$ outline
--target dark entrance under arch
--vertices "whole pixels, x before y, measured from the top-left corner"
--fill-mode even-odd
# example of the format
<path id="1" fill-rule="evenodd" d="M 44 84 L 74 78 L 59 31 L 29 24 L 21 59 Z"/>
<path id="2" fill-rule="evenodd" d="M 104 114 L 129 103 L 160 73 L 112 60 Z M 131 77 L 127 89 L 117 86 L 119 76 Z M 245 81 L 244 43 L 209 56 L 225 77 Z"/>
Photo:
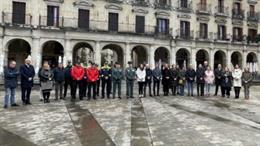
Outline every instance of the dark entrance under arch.
<path id="1" fill-rule="evenodd" d="M 124 56 L 123 49 L 118 45 L 114 44 L 110 44 L 105 46 L 104 46 L 101 52 L 101 65 L 103 65 L 106 61 L 111 64 L 115 64 L 113 63 L 118 62 L 122 67 L 124 63 Z"/>
<path id="2" fill-rule="evenodd" d="M 48 61 L 51 66 L 52 67 L 53 67 L 57 66 L 59 62 L 63 62 L 64 50 L 63 46 L 58 42 L 54 41 L 47 41 L 49 42 L 45 42 L 42 49 L 42 63 L 46 61 Z"/>
<path id="3" fill-rule="evenodd" d="M 156 63 L 163 63 L 161 64 L 165 63 L 169 63 L 170 56 L 169 52 L 166 48 L 162 47 L 158 47 L 160 48 L 157 48 L 155 52 L 154 57 Z"/>
<path id="4" fill-rule="evenodd" d="M 176 63 L 180 68 L 187 67 L 189 64 L 189 52 L 185 49 L 179 49 L 176 53 Z"/>
<path id="5" fill-rule="evenodd" d="M 204 62 L 205 61 L 209 61 L 209 55 L 207 51 L 203 50 L 199 50 L 196 54 L 196 60 L 197 66 L 200 64 L 202 64 L 203 66 Z"/>
<path id="6" fill-rule="evenodd" d="M 131 55 L 133 62 L 133 66 L 137 67 L 139 64 L 143 64 L 147 63 L 147 53 L 145 48 L 141 46 L 137 46 L 133 48 L 131 54 Z"/>
<path id="7" fill-rule="evenodd" d="M 82 43 L 78 43 L 74 46 L 73 51 L 73 64 L 77 63 L 75 62 L 80 62 L 84 64 L 86 67 L 89 63 L 90 62 L 94 62 L 94 54 L 92 46 L 87 43 L 81 42 Z"/>
<path id="8" fill-rule="evenodd" d="M 242 67 L 242 57 L 241 53 L 237 52 L 233 52 L 235 53 L 232 53 L 231 58 L 231 62 L 233 66 L 234 68 L 235 66 L 236 65 L 240 65 L 238 66 Z"/>
<path id="9" fill-rule="evenodd" d="M 219 63 L 220 64 L 223 66 L 221 67 L 224 67 L 226 66 L 226 56 L 224 52 L 222 51 L 217 51 L 214 55 L 214 68 L 217 68 Z"/>

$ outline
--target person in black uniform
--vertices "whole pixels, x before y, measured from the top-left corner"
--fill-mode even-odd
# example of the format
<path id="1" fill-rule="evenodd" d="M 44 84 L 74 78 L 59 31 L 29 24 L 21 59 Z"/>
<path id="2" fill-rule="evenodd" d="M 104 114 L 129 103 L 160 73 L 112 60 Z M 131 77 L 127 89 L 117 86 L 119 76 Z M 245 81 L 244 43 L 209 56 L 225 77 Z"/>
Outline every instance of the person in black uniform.
<path id="1" fill-rule="evenodd" d="M 102 67 L 100 72 L 102 83 L 102 99 L 104 99 L 105 95 L 105 89 L 106 87 L 106 92 L 108 100 L 110 98 L 111 88 L 111 79 L 112 73 L 111 68 L 108 64 L 108 62 L 105 62 L 103 67 Z"/>
<path id="2" fill-rule="evenodd" d="M 149 64 L 146 65 L 146 70 L 145 68 L 146 72 L 145 86 L 144 90 L 145 88 L 144 93 L 144 97 L 146 97 L 146 89 L 148 86 L 149 92 L 149 96 L 152 97 L 151 85 L 152 83 L 153 71 L 151 69 Z"/>
<path id="3" fill-rule="evenodd" d="M 169 92 L 170 77 L 170 71 L 168 65 L 169 64 L 165 64 L 162 69 L 162 80 L 163 88 L 164 96 L 168 96 Z"/>
<path id="4" fill-rule="evenodd" d="M 100 87 L 100 79 L 99 77 L 96 83 L 96 96 L 100 96 L 99 95 L 100 89 L 99 91 Z M 99 70 L 99 74 L 100 74 L 99 65 L 97 64 L 95 64 L 95 67 Z"/>
<path id="5" fill-rule="evenodd" d="M 202 65 L 200 63 L 196 72 L 197 89 L 197 95 L 200 96 L 204 96 L 204 88 L 205 82 L 204 78 L 205 76 L 205 71 Z"/>
<path id="6" fill-rule="evenodd" d="M 64 101 L 66 99 L 67 91 L 69 85 L 71 91 L 72 88 L 72 82 L 71 71 L 72 65 L 70 60 L 69 62 L 68 60 L 67 65 L 65 68 L 65 76 L 64 91 L 64 96 L 63 94 Z M 69 92 L 71 93 L 73 92 Z"/>
<path id="7" fill-rule="evenodd" d="M 215 90 L 215 95 L 213 96 L 217 96 L 219 87 L 221 87 L 221 83 L 223 72 L 221 64 L 218 64 L 218 68 L 216 68 L 214 72 L 215 78 L 215 87 L 216 85 Z"/>
<path id="8" fill-rule="evenodd" d="M 170 70 L 171 84 L 172 95 L 175 96 L 176 94 L 178 83 L 178 75 L 179 71 L 177 70 L 176 65 L 172 65 L 172 68 Z"/>

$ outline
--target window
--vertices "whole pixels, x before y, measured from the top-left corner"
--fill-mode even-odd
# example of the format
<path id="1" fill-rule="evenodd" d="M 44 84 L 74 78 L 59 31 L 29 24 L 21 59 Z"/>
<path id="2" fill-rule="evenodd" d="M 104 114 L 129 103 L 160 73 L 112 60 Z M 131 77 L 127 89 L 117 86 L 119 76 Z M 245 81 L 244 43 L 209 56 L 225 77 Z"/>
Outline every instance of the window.
<path id="1" fill-rule="evenodd" d="M 166 5 L 167 5 L 167 0 L 158 0 L 159 5 L 163 6 Z"/>
<path id="2" fill-rule="evenodd" d="M 80 28 L 89 29 L 89 10 L 79 9 L 78 12 L 78 27 Z"/>
<path id="3" fill-rule="evenodd" d="M 224 5 L 224 0 L 218 0 L 218 12 L 220 13 L 224 13 L 224 8 L 225 10 Z"/>
<path id="4" fill-rule="evenodd" d="M 233 30 L 233 41 L 242 41 L 243 39 L 243 32 L 242 28 L 236 27 L 234 27 Z"/>
<path id="5" fill-rule="evenodd" d="M 109 20 L 108 24 L 109 22 L 108 29 L 110 31 L 118 31 L 118 13 L 109 13 Z"/>
<path id="6" fill-rule="evenodd" d="M 59 7 L 57 6 L 47 6 L 47 26 L 53 26 L 58 27 L 59 25 Z"/>
<path id="7" fill-rule="evenodd" d="M 208 37 L 208 25 L 205 23 L 200 23 L 200 38 L 207 39 Z"/>
<path id="8" fill-rule="evenodd" d="M 222 25 L 219 25 L 218 28 L 218 39 L 221 40 L 226 40 L 226 26 Z"/>
<path id="9" fill-rule="evenodd" d="M 167 34 L 169 31 L 169 20 L 167 19 L 157 18 L 157 31 L 158 33 L 162 33 Z"/>
<path id="10" fill-rule="evenodd" d="M 254 5 L 250 5 L 249 8 L 249 13 L 250 17 L 254 17 L 255 15 L 255 6 Z"/>
<path id="11" fill-rule="evenodd" d="M 238 15 L 240 15 L 241 11 L 241 4 L 239 3 L 234 3 L 233 8 L 234 6 L 233 10 L 233 14 Z"/>
<path id="12" fill-rule="evenodd" d="M 248 29 L 248 40 L 251 42 L 256 42 L 257 30 L 255 29 Z"/>
<path id="13" fill-rule="evenodd" d="M 190 22 L 186 21 L 181 21 L 180 24 L 180 34 L 181 38 L 185 38 L 186 39 L 190 38 Z"/>
<path id="14" fill-rule="evenodd" d="M 26 3 L 20 2 L 13 2 L 13 8 L 12 19 L 12 23 L 19 24 L 25 24 L 25 15 L 26 7 Z"/>
<path id="15" fill-rule="evenodd" d="M 145 31 L 145 17 L 143 16 L 136 16 L 136 22 L 135 27 L 136 33 L 144 33 Z"/>
<path id="16" fill-rule="evenodd" d="M 181 0 L 180 2 L 182 3 L 180 4 L 182 8 L 188 8 L 188 0 Z"/>
<path id="17" fill-rule="evenodd" d="M 207 0 L 201 0 L 200 3 L 200 9 L 204 11 L 208 10 L 207 9 Z"/>

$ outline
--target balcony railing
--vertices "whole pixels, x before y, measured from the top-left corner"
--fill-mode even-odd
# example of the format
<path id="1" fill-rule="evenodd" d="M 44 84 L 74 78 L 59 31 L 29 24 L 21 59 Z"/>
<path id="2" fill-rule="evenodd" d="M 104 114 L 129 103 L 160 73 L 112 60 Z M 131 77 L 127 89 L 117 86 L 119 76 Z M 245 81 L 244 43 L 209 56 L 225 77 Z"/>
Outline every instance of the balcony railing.
<path id="1" fill-rule="evenodd" d="M 59 17 L 49 18 L 46 16 L 39 16 L 39 26 L 42 27 L 46 27 L 59 28 L 64 26 L 64 19 L 63 17 Z"/>
<path id="2" fill-rule="evenodd" d="M 172 9 L 172 8 L 171 4 L 170 4 L 156 3 L 154 4 L 156 9 L 170 10 Z"/>
<path id="3" fill-rule="evenodd" d="M 224 42 L 230 41 L 231 35 L 230 34 L 220 35 L 218 33 L 214 33 L 214 40 L 217 41 L 226 41 Z"/>
<path id="4" fill-rule="evenodd" d="M 198 3 L 197 6 L 197 13 L 200 14 L 211 14 L 211 5 L 210 4 L 206 5 L 208 4 Z"/>
<path id="5" fill-rule="evenodd" d="M 254 12 L 249 12 L 251 11 L 247 12 L 247 21 L 249 21 L 258 22 L 259 20 L 259 19 L 256 13 Z"/>
<path id="6" fill-rule="evenodd" d="M 241 36 L 237 35 L 233 35 L 232 40 L 234 42 L 242 42 L 244 38 L 244 36 L 242 34 Z"/>
<path id="7" fill-rule="evenodd" d="M 183 0 L 185 1 L 179 0 L 178 3 L 177 10 L 181 12 L 185 12 L 188 13 L 192 12 L 193 8 L 192 10 L 192 1 L 188 0 L 187 1 Z"/>
<path id="8" fill-rule="evenodd" d="M 177 39 L 191 40 L 194 39 L 194 31 L 181 31 L 179 28 L 177 31 L 176 29 L 178 36 L 177 34 Z"/>
<path id="9" fill-rule="evenodd" d="M 244 10 L 242 10 L 232 9 L 232 18 L 234 19 L 238 19 L 243 20 L 244 18 Z"/>
<path id="10" fill-rule="evenodd" d="M 32 25 L 32 16 L 29 14 L 22 15 L 18 13 L 9 13 L 3 12 L 2 15 L 3 19 L 2 17 L 4 23 L 6 24 L 13 25 L 21 25 L 28 26 Z"/>
<path id="11" fill-rule="evenodd" d="M 123 3 L 123 0 L 106 0 L 107 2 L 112 3 Z"/>
<path id="12" fill-rule="evenodd" d="M 229 15 L 229 7 L 218 6 L 216 7 L 215 8 L 215 16 L 221 16 L 228 17 Z"/>
<path id="13" fill-rule="evenodd" d="M 197 30 L 195 39 L 198 40 L 205 41 L 209 41 L 213 39 L 213 32 L 209 32 L 206 34 L 203 33 L 199 31 L 198 32 Z"/>
<path id="14" fill-rule="evenodd" d="M 133 6 L 135 6 L 148 7 L 149 5 L 149 3 L 147 1 L 143 0 L 133 0 L 132 3 Z"/>

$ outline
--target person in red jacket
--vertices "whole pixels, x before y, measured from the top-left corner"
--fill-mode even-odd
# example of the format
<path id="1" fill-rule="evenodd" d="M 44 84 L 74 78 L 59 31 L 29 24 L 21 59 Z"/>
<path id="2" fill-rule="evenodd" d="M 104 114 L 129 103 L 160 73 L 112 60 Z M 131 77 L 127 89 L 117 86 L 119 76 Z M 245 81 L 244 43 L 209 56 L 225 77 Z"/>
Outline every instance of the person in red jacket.
<path id="1" fill-rule="evenodd" d="M 71 72 L 71 76 L 73 81 L 72 86 L 72 91 L 71 89 L 72 93 L 72 99 L 70 100 L 74 101 L 76 99 L 76 95 L 77 87 L 79 87 L 79 96 L 80 100 L 83 100 L 83 86 L 82 82 L 85 72 L 84 68 L 81 66 L 79 62 L 78 62 L 72 67 Z"/>
<path id="2" fill-rule="evenodd" d="M 93 99 L 96 100 L 96 84 L 99 77 L 99 72 L 97 68 L 94 63 L 91 63 L 91 65 L 87 70 L 88 87 L 88 100 L 90 100 L 91 96 L 91 89 L 92 87 L 93 95 Z"/>

